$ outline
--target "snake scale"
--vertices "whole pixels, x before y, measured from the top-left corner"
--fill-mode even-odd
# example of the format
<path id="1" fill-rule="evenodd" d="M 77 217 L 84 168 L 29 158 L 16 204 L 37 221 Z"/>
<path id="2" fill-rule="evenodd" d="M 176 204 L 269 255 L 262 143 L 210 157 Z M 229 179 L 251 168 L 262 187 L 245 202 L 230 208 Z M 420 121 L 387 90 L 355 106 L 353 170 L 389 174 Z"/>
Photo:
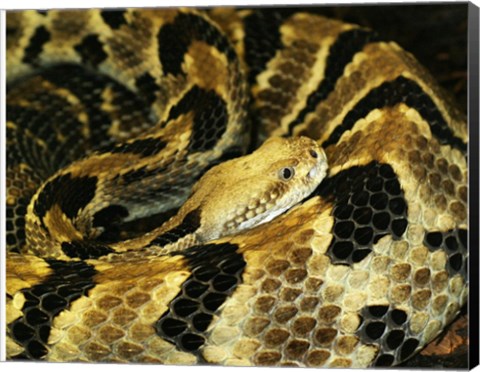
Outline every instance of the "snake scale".
<path id="1" fill-rule="evenodd" d="M 457 314 L 468 296 L 467 258 L 467 130 L 465 117 L 412 55 L 369 29 L 301 11 L 281 15 L 273 10 L 217 8 L 200 11 L 194 9 L 64 10 L 8 12 L 7 19 L 7 358 L 64 361 L 335 367 L 391 366 L 403 362 L 438 335 Z"/>

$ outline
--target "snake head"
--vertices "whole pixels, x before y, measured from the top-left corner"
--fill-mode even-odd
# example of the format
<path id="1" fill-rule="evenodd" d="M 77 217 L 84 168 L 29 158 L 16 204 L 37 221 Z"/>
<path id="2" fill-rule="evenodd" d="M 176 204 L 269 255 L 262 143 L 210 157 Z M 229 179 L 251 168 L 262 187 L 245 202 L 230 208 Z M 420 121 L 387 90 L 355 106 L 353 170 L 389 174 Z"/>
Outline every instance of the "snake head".
<path id="1" fill-rule="evenodd" d="M 269 172 L 276 172 L 276 176 L 280 182 L 277 187 L 281 189 L 288 185 L 287 188 L 291 188 L 293 193 L 297 192 L 304 195 L 303 198 L 311 193 L 325 177 L 328 168 L 327 159 L 324 151 L 316 141 L 306 137 L 297 137 L 287 138 L 275 137 L 267 140 L 257 151 L 256 156 L 270 159 L 271 163 Z M 270 175 L 275 179 L 275 174 Z"/>
<path id="2" fill-rule="evenodd" d="M 185 211 L 196 209 L 201 209 L 201 227 L 198 232 L 201 241 L 205 241 L 236 233 L 269 221 L 281 214 L 300 202 L 312 192 L 326 176 L 328 166 L 325 153 L 318 143 L 310 138 L 302 137 L 283 138 L 278 137 L 269 139 L 253 153 L 239 158 L 233 159 L 214 167 L 203 176 L 195 187 L 192 195 L 184 206 Z"/>
<path id="3" fill-rule="evenodd" d="M 311 194 L 326 176 L 328 166 L 325 152 L 317 142 L 307 137 L 299 137 L 285 138 L 278 137 L 267 140 L 257 151 L 255 151 L 248 160 L 261 163 L 257 176 L 257 185 L 253 186 L 259 188 L 248 198 L 248 208 L 239 216 L 246 219 L 236 227 L 239 231 L 256 226 L 269 221 L 288 210 Z M 251 212 L 255 210 L 255 216 Z"/>

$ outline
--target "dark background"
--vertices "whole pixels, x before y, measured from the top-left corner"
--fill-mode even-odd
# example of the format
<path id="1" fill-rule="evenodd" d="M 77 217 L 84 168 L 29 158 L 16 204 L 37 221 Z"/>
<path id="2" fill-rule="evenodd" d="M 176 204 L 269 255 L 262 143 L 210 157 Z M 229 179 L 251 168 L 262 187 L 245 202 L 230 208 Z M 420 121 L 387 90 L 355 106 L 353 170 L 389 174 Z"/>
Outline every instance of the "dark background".
<path id="1" fill-rule="evenodd" d="M 423 65 L 427 67 L 440 84 L 455 96 L 461 109 L 466 113 L 467 107 L 467 42 L 468 20 L 468 3 L 452 3 L 388 5 L 381 3 L 377 5 L 346 5 L 328 6 L 314 5 L 310 6 L 266 7 L 275 10 L 285 17 L 292 13 L 301 10 L 343 20 L 347 22 L 354 23 L 373 29 L 385 40 L 395 41 L 406 50 L 412 53 Z"/>
<path id="2" fill-rule="evenodd" d="M 462 3 L 451 4 L 445 3 L 441 4 L 412 5 L 395 5 L 359 6 L 327 7 L 323 10 L 324 14 L 336 17 L 351 22 L 370 27 L 388 39 L 395 41 L 412 54 L 425 66 L 430 70 L 440 84 L 455 95 L 460 107 L 465 113 L 467 109 L 467 42 L 468 20 L 468 3 Z"/>

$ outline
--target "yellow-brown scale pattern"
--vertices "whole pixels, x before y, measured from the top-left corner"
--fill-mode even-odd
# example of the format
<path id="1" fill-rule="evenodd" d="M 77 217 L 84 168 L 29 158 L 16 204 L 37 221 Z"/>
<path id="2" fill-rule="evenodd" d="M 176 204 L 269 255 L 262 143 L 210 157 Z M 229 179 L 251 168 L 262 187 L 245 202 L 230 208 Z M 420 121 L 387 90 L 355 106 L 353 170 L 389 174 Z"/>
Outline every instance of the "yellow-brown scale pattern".
<path id="1" fill-rule="evenodd" d="M 466 243 L 468 203 L 466 147 L 468 136 L 464 115 L 456 109 L 423 67 L 408 52 L 360 27 L 316 15 L 301 13 L 280 17 L 266 11 L 211 9 L 205 13 L 190 9 L 134 10 L 111 12 L 97 10 L 83 11 L 15 12 L 8 13 L 7 70 L 9 85 L 7 125 L 10 156 L 7 161 L 7 354 L 10 359 L 39 359 L 63 361 L 330 367 L 386 366 L 401 363 L 438 335 L 458 313 L 468 296 Z M 83 239 L 89 242 L 103 233 L 94 223 L 95 214 L 125 198 L 131 220 L 177 209 L 186 198 L 193 182 L 212 164 L 246 152 L 247 108 L 260 144 L 267 136 L 306 135 L 324 146 L 329 165 L 329 175 L 313 194 L 291 210 L 268 223 L 239 234 L 165 255 L 151 248 L 130 252 L 93 255 L 83 260 L 67 256 L 61 245 Z M 72 116 L 79 125 L 54 126 L 52 137 L 45 137 L 28 116 L 13 115 L 31 109 L 41 116 L 45 102 L 44 93 L 65 104 L 58 115 Z M 97 103 L 87 103 L 92 98 L 55 79 L 55 63 L 87 64 L 107 77 L 91 83 L 88 75 L 78 78 Z M 64 203 L 66 195 L 41 194 L 56 177 L 93 189 L 92 195 L 78 197 L 84 204 Z M 73 140 L 80 142 L 75 150 L 60 152 L 63 163 L 31 163 L 35 153 L 46 153 Z M 229 115 L 225 128 L 200 127 L 198 122 L 220 123 L 217 113 L 223 109 Z M 50 75 L 32 76 L 14 82 L 25 74 L 33 74 L 37 65 L 53 66 Z M 122 106 L 121 97 L 136 93 L 148 108 L 132 103 Z M 114 241 L 117 252 L 125 251 L 128 243 Z M 120 90 L 112 81 L 122 81 L 130 94 Z M 207 113 L 213 95 L 220 104 Z M 274 190 L 264 197 L 270 201 L 277 197 Z M 89 156 L 78 160 L 80 147 Z M 164 54 L 164 45 L 176 46 Z M 102 240 L 97 252 L 105 252 Z"/>

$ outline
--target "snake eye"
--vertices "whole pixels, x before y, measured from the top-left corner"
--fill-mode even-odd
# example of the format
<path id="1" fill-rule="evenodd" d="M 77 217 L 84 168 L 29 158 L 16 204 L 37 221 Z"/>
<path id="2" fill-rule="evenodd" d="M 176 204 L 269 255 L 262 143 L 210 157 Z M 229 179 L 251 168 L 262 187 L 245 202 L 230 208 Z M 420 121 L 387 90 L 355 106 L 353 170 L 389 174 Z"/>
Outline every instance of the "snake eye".
<path id="1" fill-rule="evenodd" d="M 279 172 L 279 178 L 284 181 L 287 181 L 294 177 L 295 171 L 293 167 L 283 167 L 285 168 L 281 168 Z"/>
<path id="2" fill-rule="evenodd" d="M 314 158 L 317 158 L 318 156 L 317 152 L 313 150 L 309 150 L 310 155 Z"/>

